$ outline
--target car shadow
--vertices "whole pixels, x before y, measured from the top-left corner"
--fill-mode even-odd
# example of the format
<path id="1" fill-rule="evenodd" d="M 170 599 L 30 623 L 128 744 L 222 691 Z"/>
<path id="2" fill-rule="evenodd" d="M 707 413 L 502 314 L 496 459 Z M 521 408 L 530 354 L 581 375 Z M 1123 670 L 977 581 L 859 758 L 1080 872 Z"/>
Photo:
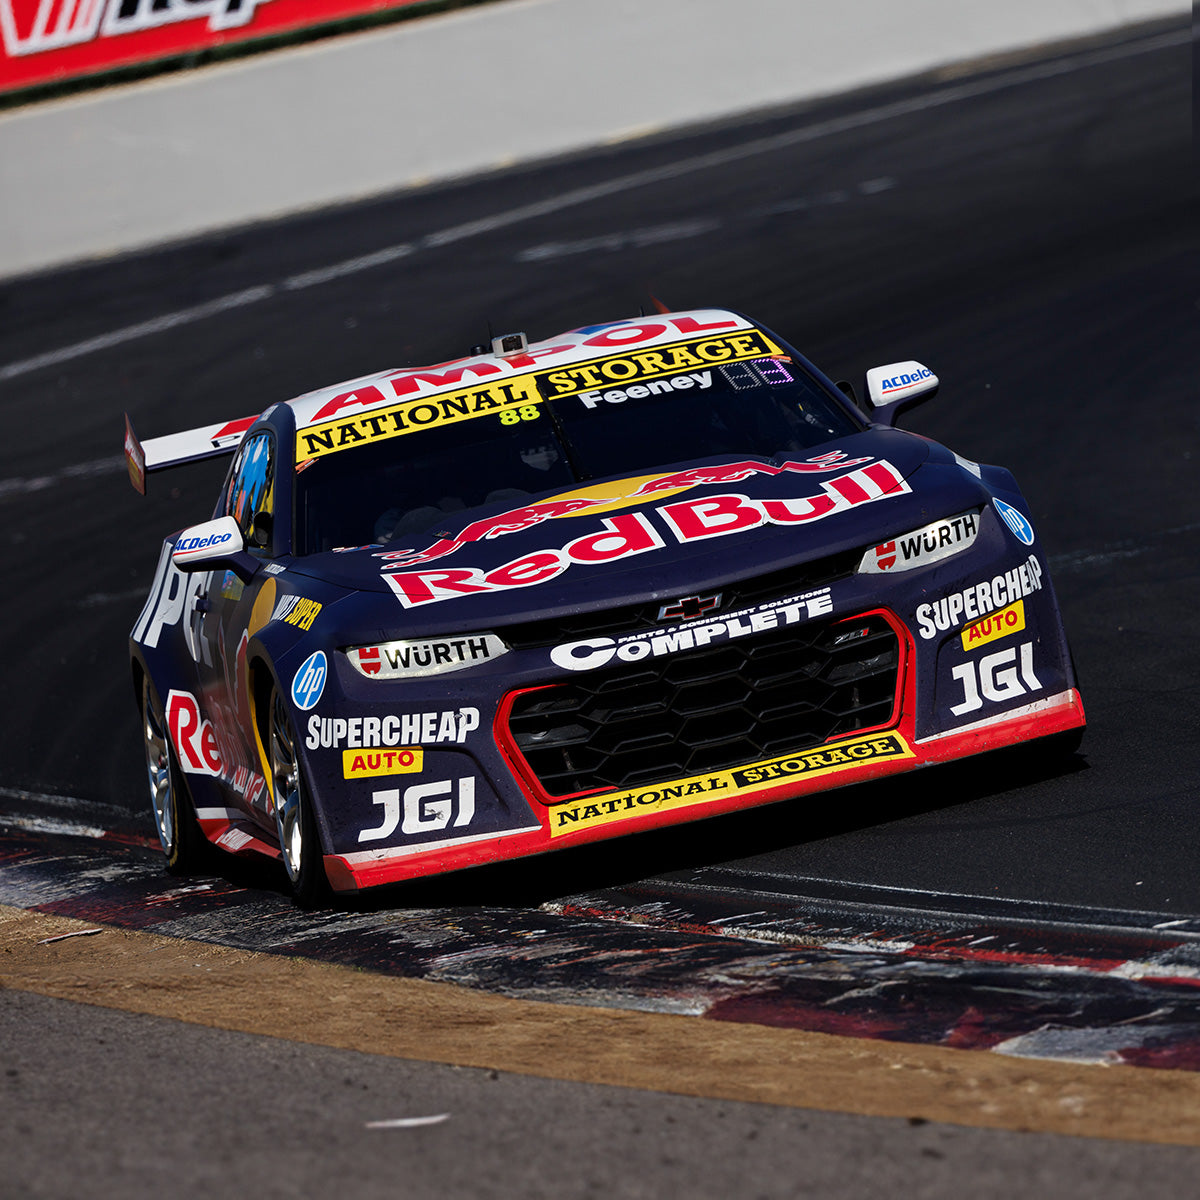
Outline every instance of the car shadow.
<path id="1" fill-rule="evenodd" d="M 735 813 L 526 858 L 475 867 L 445 875 L 396 884 L 357 895 L 333 897 L 331 906 L 349 912 L 442 908 L 533 908 L 584 893 L 627 887 L 649 879 L 715 867 L 800 845 L 850 834 L 885 823 L 965 805 L 1088 770 L 1087 758 L 1079 753 L 1051 753 L 1035 745 L 1007 748 L 974 758 Z"/>

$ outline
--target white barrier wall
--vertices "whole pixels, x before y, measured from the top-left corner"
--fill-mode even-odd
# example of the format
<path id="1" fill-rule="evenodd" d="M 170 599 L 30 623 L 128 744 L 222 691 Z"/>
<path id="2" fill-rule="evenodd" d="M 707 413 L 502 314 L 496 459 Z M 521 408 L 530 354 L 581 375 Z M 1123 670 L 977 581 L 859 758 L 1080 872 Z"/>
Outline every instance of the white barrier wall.
<path id="1" fill-rule="evenodd" d="M 505 0 L 490 5 L 0 114 L 0 276 L 9 276 L 303 210 L 693 122 L 851 89 L 990 54 L 1108 31 L 1129 24 L 1189 12 L 1188 0 L 738 0 Z"/>

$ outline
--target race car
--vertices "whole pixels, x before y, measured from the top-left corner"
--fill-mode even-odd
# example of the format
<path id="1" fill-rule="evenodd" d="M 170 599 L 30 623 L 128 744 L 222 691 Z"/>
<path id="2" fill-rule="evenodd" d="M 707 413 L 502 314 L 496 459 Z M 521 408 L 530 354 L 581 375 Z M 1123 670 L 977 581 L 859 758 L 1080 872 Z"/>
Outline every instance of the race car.
<path id="1" fill-rule="evenodd" d="M 436 366 L 387 370 L 273 405 L 257 416 L 140 442 L 126 418 L 125 452 L 133 485 L 144 493 L 149 473 L 218 454 L 234 456 L 211 519 L 167 537 L 130 645 L 154 818 L 170 870 L 190 870 L 212 844 L 230 853 L 281 859 L 299 902 L 724 814 L 1042 738 L 1076 744 L 1086 720 L 1043 548 L 1013 477 L 894 426 L 897 414 L 934 394 L 939 379 L 916 360 L 871 369 L 861 407 L 850 384 L 836 384 L 776 334 L 735 311 L 668 312 L 588 326 L 533 344 L 517 333 Z"/>

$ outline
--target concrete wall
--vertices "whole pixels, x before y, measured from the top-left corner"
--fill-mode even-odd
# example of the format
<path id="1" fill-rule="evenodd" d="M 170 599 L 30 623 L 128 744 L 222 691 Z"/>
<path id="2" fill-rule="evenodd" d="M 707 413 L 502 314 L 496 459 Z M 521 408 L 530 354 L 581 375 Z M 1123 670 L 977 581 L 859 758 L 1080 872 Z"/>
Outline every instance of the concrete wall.
<path id="1" fill-rule="evenodd" d="M 836 92 L 965 60 L 1191 11 L 1184 0 L 765 0 L 506 0 L 495 4 L 0 114 L 0 276 L 18 274 L 303 210 L 684 124 Z"/>

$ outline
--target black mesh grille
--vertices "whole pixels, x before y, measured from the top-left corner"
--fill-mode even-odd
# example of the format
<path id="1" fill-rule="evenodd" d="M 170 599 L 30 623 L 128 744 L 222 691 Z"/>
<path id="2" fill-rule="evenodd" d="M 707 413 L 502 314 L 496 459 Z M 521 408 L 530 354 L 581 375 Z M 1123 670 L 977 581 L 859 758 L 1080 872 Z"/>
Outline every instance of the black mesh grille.
<path id="1" fill-rule="evenodd" d="M 846 621 L 803 624 L 695 650 L 588 673 L 577 679 L 517 696 L 509 717 L 510 734 L 549 797 L 561 797 L 598 788 L 618 789 L 724 769 L 822 744 L 830 738 L 886 723 L 896 696 L 899 655 L 898 636 L 879 615 Z"/>
<path id="2" fill-rule="evenodd" d="M 721 593 L 722 599 L 719 608 L 705 615 L 716 617 L 721 613 L 755 605 L 827 585 L 853 574 L 862 556 L 861 548 L 728 584 L 700 589 L 704 594 Z M 646 629 L 662 628 L 656 617 L 663 602 L 656 602 L 496 628 L 498 633 L 514 649 L 528 649 L 554 645 L 593 635 L 614 636 Z"/>

